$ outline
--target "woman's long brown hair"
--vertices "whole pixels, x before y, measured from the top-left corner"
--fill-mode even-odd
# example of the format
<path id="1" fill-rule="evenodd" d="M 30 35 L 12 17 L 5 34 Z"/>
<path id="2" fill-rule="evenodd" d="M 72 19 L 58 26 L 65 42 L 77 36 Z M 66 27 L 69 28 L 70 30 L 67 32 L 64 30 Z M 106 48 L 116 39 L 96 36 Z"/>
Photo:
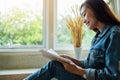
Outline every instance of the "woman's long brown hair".
<path id="1" fill-rule="evenodd" d="M 87 0 L 81 5 L 80 9 L 81 11 L 81 8 L 85 6 L 86 7 L 90 8 L 93 12 L 95 15 L 98 21 L 99 20 L 101 22 L 105 24 L 116 25 L 120 25 L 120 21 L 119 17 L 116 16 L 109 7 L 103 0 Z"/>

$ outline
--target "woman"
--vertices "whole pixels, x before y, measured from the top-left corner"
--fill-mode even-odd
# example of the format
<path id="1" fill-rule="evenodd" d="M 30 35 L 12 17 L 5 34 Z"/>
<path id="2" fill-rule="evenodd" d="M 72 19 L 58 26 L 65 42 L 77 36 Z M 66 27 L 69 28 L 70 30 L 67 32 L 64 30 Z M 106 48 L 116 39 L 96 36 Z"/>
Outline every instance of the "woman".
<path id="1" fill-rule="evenodd" d="M 81 5 L 80 10 L 80 12 L 83 18 L 84 23 L 87 25 L 90 30 L 94 30 L 96 33 L 95 37 L 93 39 L 89 53 L 86 59 L 81 61 L 79 61 L 68 56 L 62 55 L 61 56 L 68 59 L 72 61 L 71 63 L 67 63 L 63 61 L 59 60 L 55 60 L 51 61 L 39 70 L 36 72 L 27 77 L 25 80 L 49 80 L 54 77 L 58 79 L 59 80 L 120 80 L 120 40 L 120 21 L 112 12 L 106 3 L 102 0 L 87 0 Z"/>

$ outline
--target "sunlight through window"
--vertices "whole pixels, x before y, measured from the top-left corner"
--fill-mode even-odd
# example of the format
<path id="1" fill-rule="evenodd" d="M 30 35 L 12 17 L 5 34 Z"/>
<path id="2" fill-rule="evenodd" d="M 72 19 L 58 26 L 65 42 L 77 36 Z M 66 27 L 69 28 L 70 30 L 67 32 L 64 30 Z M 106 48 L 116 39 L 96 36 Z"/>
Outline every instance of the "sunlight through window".
<path id="1" fill-rule="evenodd" d="M 37 46 L 42 45 L 43 41 L 42 34 L 43 18 L 43 0 L 31 0 L 33 1 L 27 0 L 0 0 L 0 46 L 7 46 L 13 48 L 13 47 L 22 46 Z"/>

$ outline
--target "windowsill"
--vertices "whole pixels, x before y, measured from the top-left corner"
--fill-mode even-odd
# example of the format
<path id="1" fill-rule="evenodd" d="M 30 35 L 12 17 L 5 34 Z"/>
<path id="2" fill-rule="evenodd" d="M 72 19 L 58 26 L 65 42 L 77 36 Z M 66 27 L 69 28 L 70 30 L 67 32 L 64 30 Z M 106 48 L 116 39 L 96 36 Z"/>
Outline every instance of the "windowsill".
<path id="1" fill-rule="evenodd" d="M 25 52 L 39 52 L 41 50 L 39 49 L 0 49 L 0 52 L 22 52 L 20 53 Z"/>
<path id="2" fill-rule="evenodd" d="M 5 48 L 7 49 L 2 48 L 4 49 L 0 49 L 0 53 L 4 52 L 2 53 L 8 52 L 6 53 L 11 52 L 16 52 L 20 53 L 27 52 L 38 52 L 42 49 L 46 49 L 44 48 L 33 48 L 19 49 L 13 48 L 9 49 Z M 75 50 L 73 49 L 75 48 L 70 46 L 69 48 L 69 46 L 67 47 L 62 46 L 64 47 L 55 48 L 54 50 L 59 51 L 66 51 L 64 52 L 69 51 Z M 84 51 L 88 51 L 90 47 L 88 46 L 82 46 L 82 50 Z"/>
<path id="3" fill-rule="evenodd" d="M 18 69 L 33 68 L 38 68 L 42 66 L 48 62 L 49 60 L 41 55 L 42 54 L 38 51 L 34 52 L 36 51 L 30 52 L 31 51 L 27 52 L 28 51 L 24 52 L 25 51 L 20 52 L 10 51 L 12 52 L 8 51 L 9 52 L 4 51 L 6 52 L 0 52 L 0 61 L 1 65 L 0 68 L 1 70 L 12 69 Z M 74 50 L 54 50 L 58 53 L 61 54 L 65 54 L 75 58 Z M 86 56 L 88 52 L 88 50 L 82 50 L 81 59 L 84 59 Z M 7 65 L 4 65 L 5 64 Z"/>

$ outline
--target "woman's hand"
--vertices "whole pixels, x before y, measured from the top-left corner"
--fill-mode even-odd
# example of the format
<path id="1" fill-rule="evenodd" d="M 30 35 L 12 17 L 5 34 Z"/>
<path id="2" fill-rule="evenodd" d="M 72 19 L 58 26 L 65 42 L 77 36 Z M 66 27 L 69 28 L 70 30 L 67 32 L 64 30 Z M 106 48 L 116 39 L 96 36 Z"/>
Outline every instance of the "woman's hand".
<path id="1" fill-rule="evenodd" d="M 74 63 L 75 62 L 70 61 L 70 63 L 68 63 L 64 61 L 58 59 L 57 61 L 58 61 L 62 63 L 66 71 L 70 72 L 74 74 L 82 76 L 82 75 L 86 73 L 84 69 Z M 63 57 L 70 60 L 69 57 L 65 56 Z"/>
<path id="2" fill-rule="evenodd" d="M 61 54 L 60 56 L 71 60 L 71 57 L 64 54 Z"/>
<path id="3" fill-rule="evenodd" d="M 63 55 L 59 55 L 62 57 L 70 60 L 75 64 L 79 66 L 80 66 L 80 61 L 71 57 L 64 54 L 61 54 Z"/>

